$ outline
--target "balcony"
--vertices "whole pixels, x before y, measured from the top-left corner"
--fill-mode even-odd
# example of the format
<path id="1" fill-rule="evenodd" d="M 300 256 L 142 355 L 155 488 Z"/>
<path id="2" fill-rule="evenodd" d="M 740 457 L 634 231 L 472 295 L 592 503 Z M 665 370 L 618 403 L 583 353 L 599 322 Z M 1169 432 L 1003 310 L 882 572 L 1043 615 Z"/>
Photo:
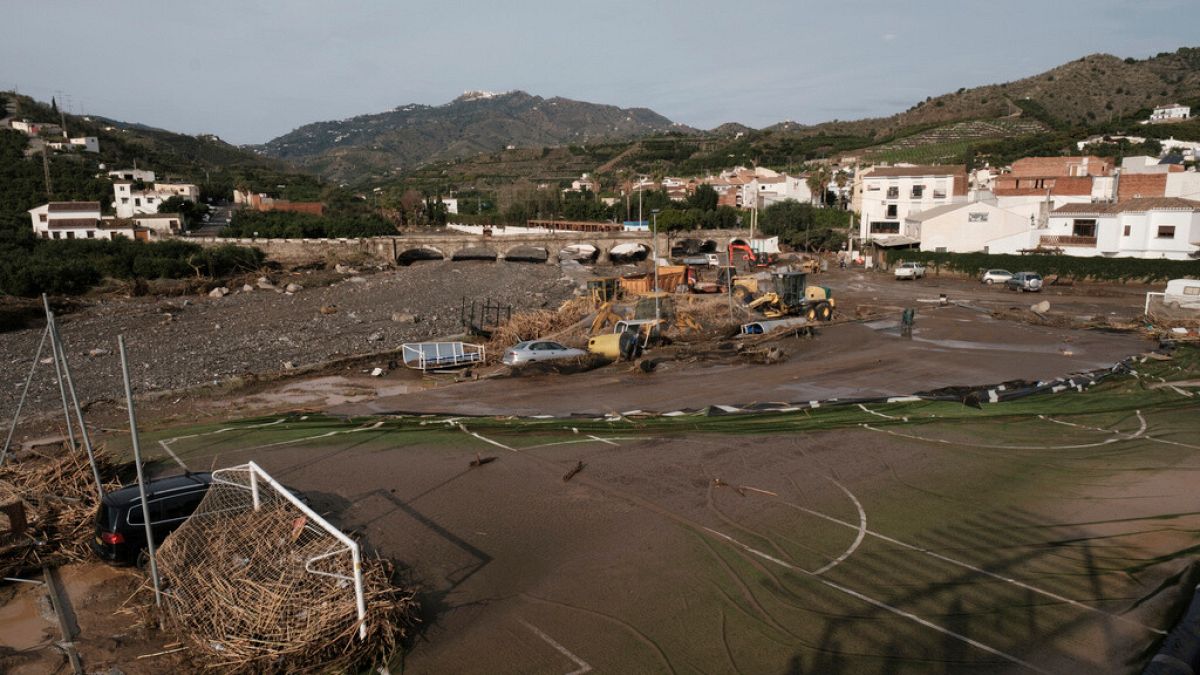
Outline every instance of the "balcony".
<path id="1" fill-rule="evenodd" d="M 1059 235 L 1061 236 L 1041 236 L 1039 244 L 1043 247 L 1062 247 L 1066 246 L 1081 247 L 1094 247 L 1097 242 L 1097 237 L 1091 236 Z"/>

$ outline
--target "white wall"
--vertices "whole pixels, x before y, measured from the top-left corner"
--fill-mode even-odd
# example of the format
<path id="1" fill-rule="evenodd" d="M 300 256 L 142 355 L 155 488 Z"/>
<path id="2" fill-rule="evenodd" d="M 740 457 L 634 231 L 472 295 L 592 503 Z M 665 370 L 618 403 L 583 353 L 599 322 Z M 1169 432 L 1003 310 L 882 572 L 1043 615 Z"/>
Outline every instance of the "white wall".
<path id="1" fill-rule="evenodd" d="M 1031 247 L 1034 234 L 1027 217 L 982 202 L 967 205 L 944 214 L 924 220 L 919 226 L 920 246 L 921 251 L 936 251 L 940 249 L 956 253 L 981 252 L 985 251 L 992 254 L 1015 253 Z"/>
<path id="2" fill-rule="evenodd" d="M 1137 257 L 1141 258 L 1187 260 L 1199 248 L 1191 243 L 1200 240 L 1200 213 L 1180 210 L 1157 210 L 1148 212 L 1128 212 L 1095 216 L 1080 214 L 1051 215 L 1049 228 L 1038 234 L 1051 235 L 1071 235 L 1073 231 L 1073 221 L 1077 219 L 1096 219 L 1097 241 L 1094 246 L 1063 246 L 1063 252 L 1068 255 L 1083 256 Z M 1158 238 L 1158 227 L 1172 226 L 1176 229 L 1172 238 Z M 1129 226 L 1129 235 L 1125 234 L 1125 227 Z"/>

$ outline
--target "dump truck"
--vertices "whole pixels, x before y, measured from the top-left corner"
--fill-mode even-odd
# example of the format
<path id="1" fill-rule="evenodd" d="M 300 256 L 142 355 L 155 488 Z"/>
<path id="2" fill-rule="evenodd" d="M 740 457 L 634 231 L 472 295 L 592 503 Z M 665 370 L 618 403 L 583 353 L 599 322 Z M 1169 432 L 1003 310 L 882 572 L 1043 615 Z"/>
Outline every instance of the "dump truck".
<path id="1" fill-rule="evenodd" d="M 831 289 L 823 286 L 807 285 L 807 274 L 803 272 L 776 272 L 771 279 L 774 290 L 764 290 L 749 302 L 748 307 L 759 311 L 768 318 L 777 318 L 787 316 L 803 316 L 811 321 L 831 321 L 836 304 Z"/>

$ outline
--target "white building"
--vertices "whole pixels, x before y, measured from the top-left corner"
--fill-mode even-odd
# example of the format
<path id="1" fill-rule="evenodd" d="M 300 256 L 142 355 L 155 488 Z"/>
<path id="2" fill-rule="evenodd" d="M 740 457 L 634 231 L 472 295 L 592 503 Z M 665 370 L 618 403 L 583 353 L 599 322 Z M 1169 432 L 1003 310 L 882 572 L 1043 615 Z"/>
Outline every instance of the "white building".
<path id="1" fill-rule="evenodd" d="M 1114 204 L 1071 204 L 1060 207 L 1050 214 L 1049 224 L 1045 231 L 1039 232 L 1038 245 L 1044 248 L 1057 248 L 1067 255 L 1088 256 L 1157 258 L 1185 260 L 1200 256 L 1200 201 L 1169 197 L 1132 199 Z"/>
<path id="2" fill-rule="evenodd" d="M 919 239 L 921 251 L 961 253 L 979 252 L 995 254 L 1014 254 L 1031 247 L 1037 222 L 1024 215 L 1003 209 L 993 203 L 978 201 L 963 203 L 952 203 L 923 210 L 906 218 L 904 231 Z"/>
<path id="3" fill-rule="evenodd" d="M 1155 107 L 1148 121 L 1150 123 L 1170 122 L 1184 120 L 1190 118 L 1190 107 L 1175 103 Z"/>
<path id="4" fill-rule="evenodd" d="M 588 173 L 583 173 L 580 178 L 573 180 L 570 188 L 564 189 L 563 192 L 581 192 L 585 191 L 596 193 L 599 191 L 599 183 Z"/>
<path id="5" fill-rule="evenodd" d="M 70 144 L 75 149 L 86 152 L 99 153 L 100 149 L 97 137 L 86 136 L 68 139 Z"/>
<path id="6" fill-rule="evenodd" d="M 873 167 L 856 175 L 854 205 L 860 212 L 860 235 L 863 241 L 874 241 L 882 246 L 915 244 L 920 241 L 918 233 L 907 228 L 907 219 L 918 212 L 948 204 L 965 202 L 967 193 L 967 176 L 963 167 L 930 165 L 926 166 L 903 166 Z"/>
<path id="7" fill-rule="evenodd" d="M 51 202 L 29 210 L 33 230 L 35 237 L 46 239 L 111 239 L 116 236 L 136 237 L 134 223 L 120 223 L 102 218 L 99 202 Z"/>
<path id="8" fill-rule="evenodd" d="M 113 181 L 114 197 L 113 206 L 118 218 L 131 218 L 139 214 L 155 214 L 163 202 L 172 197 L 180 197 L 186 200 L 196 202 L 199 197 L 199 188 L 195 184 L 168 182 L 158 182 L 146 187 L 136 188 L 133 180 L 119 179 Z"/>
<path id="9" fill-rule="evenodd" d="M 152 171 L 134 168 L 132 169 L 122 169 L 109 171 L 107 175 L 112 179 L 116 180 L 135 181 L 139 181 L 147 183 L 153 183 L 156 179 L 156 174 Z"/>
<path id="10" fill-rule="evenodd" d="M 811 203 L 814 197 L 808 185 L 806 176 L 791 176 L 758 167 L 754 178 L 740 187 L 740 204 L 746 208 L 764 208 L 773 204 L 789 200 L 805 203 Z"/>

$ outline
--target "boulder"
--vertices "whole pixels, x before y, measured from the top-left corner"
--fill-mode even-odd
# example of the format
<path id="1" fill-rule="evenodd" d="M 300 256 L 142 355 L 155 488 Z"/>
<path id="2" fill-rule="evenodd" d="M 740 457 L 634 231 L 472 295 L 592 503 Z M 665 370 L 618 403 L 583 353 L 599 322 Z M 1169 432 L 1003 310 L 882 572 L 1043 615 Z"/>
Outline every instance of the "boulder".
<path id="1" fill-rule="evenodd" d="M 405 312 L 396 312 L 391 315 L 391 321 L 399 323 L 417 323 L 418 319 L 415 315 Z"/>
<path id="2" fill-rule="evenodd" d="M 213 298 L 219 298 L 223 297 L 229 293 L 229 289 L 225 287 L 218 287 L 211 290 L 208 295 Z"/>
<path id="3" fill-rule="evenodd" d="M 380 332 L 376 332 L 371 334 L 366 338 L 370 342 L 380 342 L 384 340 L 384 335 Z"/>
<path id="4" fill-rule="evenodd" d="M 249 284 L 244 284 L 242 288 L 243 293 L 244 292 L 250 292 L 254 290 L 254 287 Z"/>
<path id="5" fill-rule="evenodd" d="M 288 293 L 296 293 L 304 289 L 301 285 L 294 283 L 288 283 L 284 290 Z"/>

